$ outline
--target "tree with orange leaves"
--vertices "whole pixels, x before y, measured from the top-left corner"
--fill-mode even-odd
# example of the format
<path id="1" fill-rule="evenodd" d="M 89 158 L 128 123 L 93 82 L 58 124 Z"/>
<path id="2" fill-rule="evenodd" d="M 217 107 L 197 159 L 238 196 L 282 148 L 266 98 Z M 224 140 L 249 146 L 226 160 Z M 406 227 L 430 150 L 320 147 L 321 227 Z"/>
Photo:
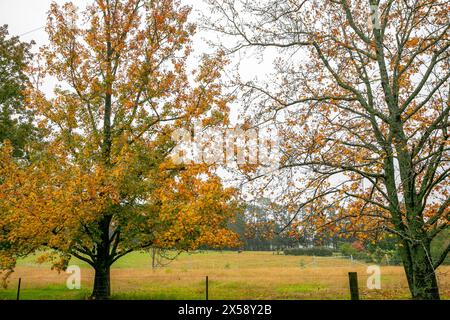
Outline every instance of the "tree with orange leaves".
<path id="1" fill-rule="evenodd" d="M 50 44 L 41 49 L 40 57 L 44 62 L 39 74 L 54 77 L 61 83 L 54 89 L 54 98 L 47 98 L 35 87 L 26 91 L 28 107 L 34 110 L 40 120 L 39 127 L 46 131 L 48 147 L 44 152 L 34 155 L 30 165 L 26 166 L 10 158 L 11 148 L 6 142 L 2 148 L 0 203 L 2 217 L 0 227 L 5 231 L 0 242 L 6 244 L 0 254 L 2 269 L 13 269 L 16 259 L 42 248 L 54 250 L 46 256 L 63 269 L 72 255 L 90 264 L 96 270 L 92 298 L 103 299 L 111 295 L 110 266 L 129 252 L 155 247 L 184 250 L 195 249 L 202 245 L 217 246 L 234 246 L 238 237 L 226 227 L 239 210 L 234 199 L 236 190 L 223 187 L 212 166 L 174 164 L 169 155 L 175 146 L 170 133 L 177 128 L 189 128 L 194 119 L 213 123 L 227 117 L 228 97 L 222 94 L 218 78 L 225 62 L 221 54 L 203 58 L 200 67 L 194 71 L 192 80 L 186 69 L 186 62 L 191 52 L 191 40 L 196 27 L 187 21 L 190 9 L 172 0 L 143 1 L 139 0 L 96 0 L 80 15 L 73 2 L 60 6 L 53 3 L 49 12 L 47 28 Z"/>
<path id="2" fill-rule="evenodd" d="M 271 188 L 277 197 L 276 202 L 285 206 L 290 214 L 290 221 L 300 230 L 314 226 L 317 232 L 350 232 L 366 239 L 373 235 L 390 235 L 396 237 L 412 297 L 416 299 L 439 299 L 439 290 L 435 272 L 450 250 L 449 244 L 442 248 L 439 257 L 433 259 L 430 253 L 430 244 L 437 235 L 449 228 L 450 202 L 450 152 L 449 129 L 450 97 L 449 2 L 440 0 L 413 0 L 409 1 L 385 0 L 356 1 L 344 0 L 282 1 L 262 0 L 257 3 L 240 0 L 209 0 L 217 20 L 210 19 L 209 27 L 223 33 L 229 40 L 225 49 L 234 52 L 248 48 L 263 51 L 268 48 L 277 53 L 274 69 L 274 81 L 267 83 L 257 80 L 237 83 L 245 93 L 254 125 L 272 121 L 277 124 L 282 140 L 280 169 L 263 177 L 264 192 Z"/>

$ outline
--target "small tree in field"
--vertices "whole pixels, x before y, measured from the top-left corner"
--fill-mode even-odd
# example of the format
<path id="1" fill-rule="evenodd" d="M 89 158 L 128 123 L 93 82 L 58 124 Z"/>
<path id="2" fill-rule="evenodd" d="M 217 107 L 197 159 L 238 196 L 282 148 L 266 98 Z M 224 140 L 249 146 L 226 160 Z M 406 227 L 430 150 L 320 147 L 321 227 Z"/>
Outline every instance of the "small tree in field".
<path id="1" fill-rule="evenodd" d="M 325 232 L 353 232 L 366 239 L 370 234 L 390 234 L 396 237 L 413 299 L 439 299 L 439 290 L 435 272 L 450 250 L 448 242 L 434 260 L 430 252 L 430 242 L 449 226 L 450 204 L 450 152 L 449 129 L 450 97 L 449 2 L 440 0 L 412 1 L 383 0 L 357 1 L 344 0 L 280 1 L 264 0 L 257 2 L 234 0 L 212 1 L 213 12 L 221 18 L 209 26 L 234 40 L 235 45 L 226 49 L 234 51 L 250 48 L 261 50 L 270 48 L 278 51 L 272 83 L 263 83 L 256 81 L 238 83 L 257 106 L 252 109 L 259 117 L 252 118 L 263 123 L 274 120 L 284 141 L 281 145 L 283 156 L 279 170 L 263 185 L 279 194 L 278 202 L 286 205 L 290 212 L 291 221 L 301 229 L 314 227 Z"/>
<path id="2" fill-rule="evenodd" d="M 41 126 L 47 133 L 48 149 L 32 157 L 31 165 L 27 166 L 10 158 L 11 149 L 7 142 L 2 149 L 0 203 L 1 211 L 0 228 L 6 231 L 0 235 L 9 244 L 0 251 L 1 267 L 12 269 L 17 258 L 42 249 L 53 249 L 54 253 L 46 257 L 63 269 L 72 255 L 91 265 L 96 270 L 92 298 L 101 300 L 110 296 L 110 266 L 130 252 L 156 247 L 183 250 L 194 249 L 202 245 L 231 246 L 236 243 L 236 235 L 227 229 L 227 222 L 236 215 L 237 208 L 233 199 L 236 190 L 224 188 L 212 168 L 205 165 L 174 165 L 169 155 L 174 146 L 170 135 L 174 128 L 189 127 L 194 118 L 210 123 L 227 116 L 226 99 L 217 80 L 224 62 L 220 55 L 204 59 L 191 80 L 185 66 L 191 50 L 190 41 L 196 27 L 186 21 L 190 10 L 171 0 L 144 1 L 138 0 L 97 0 L 87 7 L 80 19 L 75 4 L 68 3 L 61 7 L 53 3 L 49 12 L 47 30 L 51 44 L 41 50 L 42 72 L 59 80 L 61 85 L 56 87 L 53 98 L 48 99 L 34 87 L 27 91 L 29 108 L 37 111 Z"/>

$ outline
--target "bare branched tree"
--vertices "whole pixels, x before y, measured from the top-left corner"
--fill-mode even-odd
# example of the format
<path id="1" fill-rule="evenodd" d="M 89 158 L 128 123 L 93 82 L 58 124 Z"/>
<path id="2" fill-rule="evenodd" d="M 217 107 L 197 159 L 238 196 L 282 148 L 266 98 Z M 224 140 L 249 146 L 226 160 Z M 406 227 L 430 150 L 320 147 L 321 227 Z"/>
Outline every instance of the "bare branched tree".
<path id="1" fill-rule="evenodd" d="M 286 203 L 295 226 L 307 225 L 338 232 L 347 230 L 366 238 L 372 232 L 391 234 L 397 238 L 411 294 L 414 299 L 440 299 L 435 271 L 447 256 L 450 246 L 443 247 L 439 257 L 432 259 L 429 244 L 440 233 L 449 227 L 450 203 L 450 158 L 449 125 L 450 99 L 449 2 L 442 0 L 380 0 L 360 1 L 340 0 L 284 1 L 208 0 L 213 13 L 206 26 L 223 34 L 223 46 L 229 54 L 248 49 L 264 52 L 268 49 L 277 51 L 273 76 L 263 81 L 243 81 L 236 77 L 236 82 L 244 90 L 243 99 L 255 125 L 269 121 L 276 123 L 283 138 L 281 146 L 283 156 L 279 170 L 261 178 L 268 182 L 260 184 L 278 191 L 280 203 Z"/>

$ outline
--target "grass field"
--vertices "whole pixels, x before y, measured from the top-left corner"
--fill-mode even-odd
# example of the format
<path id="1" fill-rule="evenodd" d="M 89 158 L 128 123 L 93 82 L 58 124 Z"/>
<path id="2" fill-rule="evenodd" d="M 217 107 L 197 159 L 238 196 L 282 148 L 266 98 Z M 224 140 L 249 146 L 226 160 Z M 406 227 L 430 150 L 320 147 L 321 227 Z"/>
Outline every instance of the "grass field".
<path id="1" fill-rule="evenodd" d="M 357 262 L 329 257 L 307 257 L 275 255 L 270 252 L 197 252 L 181 255 L 167 266 L 152 271 L 150 255 L 145 253 L 133 253 L 118 261 L 111 270 L 113 299 L 205 299 L 205 276 L 209 276 L 209 299 L 349 299 L 347 272 L 352 271 L 358 272 L 361 299 L 409 299 L 409 294 L 403 269 L 398 266 L 381 266 L 381 290 L 369 290 L 366 285 L 367 277 L 366 269 L 367 265 Z M 46 299 L 56 300 L 61 299 L 88 299 L 93 281 L 93 271 L 87 264 L 75 259 L 70 264 L 82 267 L 82 290 L 68 290 L 66 286 L 67 274 L 50 270 L 49 265 L 37 264 L 33 256 L 19 262 L 15 273 L 11 276 L 8 289 L 0 289 L 0 299 L 15 299 L 18 277 L 22 278 L 21 299 L 27 300 Z M 450 266 L 441 266 L 438 271 L 442 298 L 450 299 Z"/>

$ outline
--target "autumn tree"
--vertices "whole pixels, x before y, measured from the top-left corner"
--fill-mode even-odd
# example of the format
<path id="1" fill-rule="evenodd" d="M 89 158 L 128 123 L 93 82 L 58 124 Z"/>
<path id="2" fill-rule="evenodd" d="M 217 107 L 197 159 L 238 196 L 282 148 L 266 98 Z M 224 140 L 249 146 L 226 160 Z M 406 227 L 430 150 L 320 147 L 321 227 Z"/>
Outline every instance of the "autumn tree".
<path id="1" fill-rule="evenodd" d="M 23 92 L 29 80 L 26 72 L 32 57 L 30 51 L 31 43 L 21 42 L 18 37 L 8 37 L 8 26 L 0 26 L 0 143 L 7 139 L 13 143 L 14 147 L 14 156 L 21 157 L 26 155 L 25 149 L 26 145 L 36 138 L 37 134 L 36 130 L 32 122 L 33 118 L 32 112 L 25 109 L 24 96 Z"/>
<path id="2" fill-rule="evenodd" d="M 40 249 L 51 250 L 46 257 L 63 269 L 72 255 L 90 264 L 96 270 L 92 298 L 103 299 L 111 296 L 110 268 L 113 263 L 130 252 L 156 247 L 183 250 L 195 249 L 202 245 L 219 246 L 234 246 L 237 236 L 226 227 L 238 210 L 234 200 L 235 190 L 223 187 L 212 166 L 175 164 L 170 155 L 175 145 L 170 135 L 175 128 L 189 128 L 194 119 L 210 124 L 226 118 L 228 97 L 222 95 L 218 77 L 225 62 L 221 54 L 204 57 L 196 70 L 188 71 L 186 65 L 191 53 L 191 40 L 196 27 L 188 22 L 189 8 L 171 0 L 144 1 L 140 0 L 96 0 L 80 14 L 73 2 L 63 5 L 51 4 L 46 29 L 51 43 L 40 50 L 41 73 L 56 78 L 59 82 L 52 98 L 47 98 L 36 87 L 28 88 L 27 97 L 29 108 L 36 111 L 49 144 L 47 150 L 33 158 L 28 167 L 10 158 L 11 147 L 4 145 L 0 175 L 6 176 L 0 188 L 1 226 L 6 230 L 10 245 L 0 252 L 2 267 L 12 269 L 17 258 Z"/>
<path id="3" fill-rule="evenodd" d="M 450 247 L 447 242 L 434 260 L 429 250 L 432 240 L 449 227 L 450 201 L 449 177 L 450 169 L 449 115 L 450 109 L 449 2 L 439 0 L 381 0 L 359 1 L 342 0 L 284 1 L 261 0 L 257 2 L 234 0 L 210 0 L 212 13 L 208 27 L 221 33 L 224 47 L 230 52 L 252 50 L 264 54 L 269 48 L 276 56 L 271 81 L 235 81 L 243 89 L 246 106 L 251 109 L 253 124 L 272 122 L 277 124 L 282 139 L 280 168 L 276 173 L 263 176 L 265 190 L 274 190 L 278 202 L 286 206 L 298 231 L 313 225 L 323 232 L 350 232 L 363 238 L 378 234 L 396 237 L 412 297 L 416 299 L 439 299 L 439 290 L 435 271 L 448 254 Z"/>
<path id="4" fill-rule="evenodd" d="M 35 147 L 39 139 L 39 133 L 33 122 L 34 117 L 32 111 L 26 108 L 24 91 L 29 83 L 29 79 L 27 72 L 30 66 L 32 56 L 30 52 L 32 43 L 21 42 L 18 37 L 10 37 L 8 31 L 8 26 L 0 26 L 0 145 L 9 149 L 11 156 L 18 160 L 25 162 L 29 160 L 31 144 Z M 0 224 L 0 252 L 12 246 L 12 242 L 8 240 L 9 222 L 2 221 Z M 6 159 L 2 158 L 2 164 L 3 169 L 7 167 Z M 0 183 L 4 182 L 5 176 L 0 171 Z M 9 260 L 3 260 L 2 265 L 9 265 Z"/>

